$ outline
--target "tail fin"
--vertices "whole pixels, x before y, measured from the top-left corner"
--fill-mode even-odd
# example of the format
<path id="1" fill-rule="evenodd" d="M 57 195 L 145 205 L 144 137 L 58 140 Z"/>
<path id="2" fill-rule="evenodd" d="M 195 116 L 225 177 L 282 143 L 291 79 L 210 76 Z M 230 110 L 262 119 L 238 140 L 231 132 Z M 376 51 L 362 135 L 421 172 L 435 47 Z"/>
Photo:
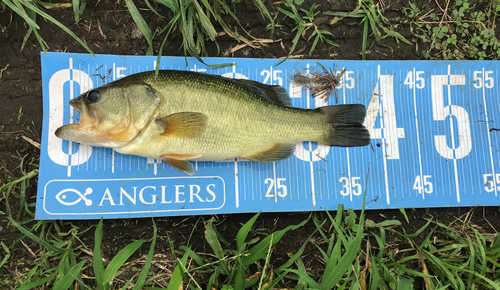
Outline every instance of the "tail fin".
<path id="1" fill-rule="evenodd" d="M 366 113 L 366 106 L 359 104 L 352 104 L 348 105 L 343 105 L 320 107 L 315 110 L 323 114 L 330 126 L 324 140 L 319 142 L 326 145 L 346 147 L 363 146 L 370 144 L 370 135 L 368 130 L 363 125 L 364 120 Z"/>

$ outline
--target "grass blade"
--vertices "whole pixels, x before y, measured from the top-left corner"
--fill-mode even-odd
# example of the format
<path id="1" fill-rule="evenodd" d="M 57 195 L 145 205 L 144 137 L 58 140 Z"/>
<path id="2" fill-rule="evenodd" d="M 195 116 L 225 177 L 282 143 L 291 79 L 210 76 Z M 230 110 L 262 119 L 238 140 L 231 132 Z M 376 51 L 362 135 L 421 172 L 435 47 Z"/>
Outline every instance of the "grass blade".
<path id="1" fill-rule="evenodd" d="M 309 276 L 306 272 L 293 269 L 288 269 L 284 271 L 297 274 L 300 278 L 305 280 L 309 287 L 308 289 L 322 289 L 319 284 L 310 277 Z"/>
<path id="2" fill-rule="evenodd" d="M 402 213 L 405 218 L 405 219 L 409 225 L 409 222 L 410 224 L 409 219 L 407 213 L 406 215 L 406 210 L 403 208 L 399 208 L 400 212 Z"/>
<path id="3" fill-rule="evenodd" d="M 468 274 L 467 281 L 467 289 L 472 289 L 473 277 L 474 267 L 475 263 L 474 259 L 475 255 L 475 250 L 473 246 L 472 242 L 469 236 L 466 236 L 469 244 L 470 253 L 469 264 L 469 270 L 472 271 Z"/>
<path id="4" fill-rule="evenodd" d="M 126 290 L 132 281 L 135 277 L 135 275 L 131 277 L 125 284 L 121 289 L 122 290 Z"/>
<path id="5" fill-rule="evenodd" d="M 5 252 L 6 252 L 6 254 L 0 263 L 0 268 L 2 268 L 2 267 L 7 261 L 10 258 L 11 254 L 9 248 L 2 242 L 0 242 L 0 244 Z"/>
<path id="6" fill-rule="evenodd" d="M 277 10 L 282 13 L 293 19 L 297 18 L 295 17 L 297 16 L 293 14 L 293 13 L 283 9 L 279 7 L 277 7 Z"/>
<path id="7" fill-rule="evenodd" d="M 424 250 L 421 250 L 423 255 L 426 257 L 426 260 L 431 261 L 437 268 L 443 272 L 448 280 L 452 283 L 454 288 L 458 289 L 458 284 L 457 277 L 452 273 L 451 272 L 448 266 L 442 261 L 441 260 L 430 253 Z"/>
<path id="8" fill-rule="evenodd" d="M 30 281 L 33 276 L 33 274 L 34 276 L 36 272 L 37 274 L 38 269 L 38 265 L 36 266 L 32 269 L 30 271 L 26 276 L 25 280 L 23 281 L 25 282 Z"/>
<path id="9" fill-rule="evenodd" d="M 271 239 L 273 245 L 277 244 L 281 239 L 284 234 L 290 230 L 294 230 L 305 225 L 310 218 L 310 216 L 305 220 L 297 225 L 291 225 L 282 230 L 277 231 L 270 235 L 265 238 L 254 247 L 247 252 L 250 254 L 242 259 L 242 264 L 246 267 L 250 265 L 264 257 L 267 251 Z"/>
<path id="10" fill-rule="evenodd" d="M 137 290 L 141 289 L 144 285 L 145 281 L 150 269 L 154 252 L 155 245 L 157 236 L 157 228 L 153 218 L 152 220 L 154 229 L 153 233 L 153 237 L 150 248 L 144 267 L 141 272 L 138 279 L 135 284 L 133 288 L 133 290 Z"/>
<path id="11" fill-rule="evenodd" d="M 217 237 L 217 235 L 214 228 L 213 227 L 213 219 L 212 219 L 207 222 L 205 233 L 205 237 L 207 241 L 211 247 L 214 252 L 215 256 L 220 259 L 224 259 L 224 254 L 222 248 L 222 247 Z"/>
<path id="12" fill-rule="evenodd" d="M 178 260 L 177 266 L 175 268 L 168 284 L 167 290 L 176 290 L 183 289 L 181 286 L 184 275 L 182 269 L 185 268 L 186 263 L 189 256 L 187 252 L 186 252 L 182 258 L 182 259 Z"/>
<path id="13" fill-rule="evenodd" d="M 80 16 L 82 15 L 87 5 L 88 0 L 80 0 L 80 9 L 79 7 Z"/>
<path id="14" fill-rule="evenodd" d="M 37 169 L 33 170 L 28 173 L 7 183 L 0 187 L 0 191 L 3 191 L 9 187 L 28 179 L 35 177 L 37 175 L 38 175 L 39 170 Z"/>
<path id="15" fill-rule="evenodd" d="M 202 8 L 196 0 L 192 0 L 191 4 L 192 3 L 195 7 L 197 12 L 198 19 L 201 23 L 204 29 L 208 36 L 211 40 L 215 40 L 215 37 L 217 33 L 211 22 L 208 18 L 206 14 L 204 12 Z"/>
<path id="16" fill-rule="evenodd" d="M 134 0 L 125 0 L 126 5 L 133 19 L 137 26 L 143 34 L 147 41 L 149 45 L 148 52 L 147 50 L 147 55 L 151 55 L 153 54 L 152 43 L 152 33 L 149 27 L 146 23 L 142 16 L 139 12 L 133 1 Z"/>
<path id="17" fill-rule="evenodd" d="M 165 17 L 158 13 L 154 7 L 152 6 L 148 0 L 145 0 L 145 2 L 149 9 L 156 15 L 161 18 L 165 18 Z"/>
<path id="18" fill-rule="evenodd" d="M 104 273 L 104 267 L 102 259 L 101 250 L 101 245 L 103 233 L 103 220 L 102 217 L 95 231 L 95 235 L 93 259 L 93 265 L 94 273 L 98 287 L 102 290 L 107 288 L 108 287 L 104 286 L 103 279 L 102 277 Z"/>
<path id="19" fill-rule="evenodd" d="M 369 24 L 365 17 L 363 32 L 362 45 L 362 60 L 366 60 L 366 50 L 367 46 L 368 30 L 368 24 Z"/>
<path id="20" fill-rule="evenodd" d="M 127 260 L 144 242 L 144 240 L 138 240 L 128 245 L 119 252 L 111 261 L 106 268 L 103 274 L 102 279 L 102 283 L 107 283 L 111 281 L 119 269 Z"/>
<path id="21" fill-rule="evenodd" d="M 270 13 L 267 8 L 263 3 L 261 0 L 253 0 L 254 4 L 260 9 L 261 13 L 263 12 L 269 19 L 271 23 L 269 24 L 271 25 L 270 27 L 271 33 L 270 38 L 272 38 L 273 37 L 275 28 L 275 24 L 273 19 Z"/>
<path id="22" fill-rule="evenodd" d="M 7 218 L 12 225 L 18 229 L 21 233 L 30 238 L 50 251 L 53 251 L 57 253 L 61 253 L 64 251 L 63 250 L 47 242 L 41 238 L 35 235 L 22 226 L 17 222 L 9 216 Z"/>
<path id="23" fill-rule="evenodd" d="M 207 223 L 205 231 L 205 236 L 206 240 L 209 244 L 214 252 L 215 256 L 220 260 L 224 259 L 224 253 L 222 247 L 218 238 L 217 232 L 213 226 L 213 219 L 212 219 L 207 222 Z M 221 266 L 227 276 L 231 276 L 231 273 L 227 267 L 225 261 L 221 261 Z"/>
<path id="24" fill-rule="evenodd" d="M 246 223 L 244 224 L 238 232 L 236 238 L 237 245 L 237 249 L 238 253 L 240 253 L 244 250 L 245 244 L 245 240 L 247 237 L 249 232 L 253 226 L 256 220 L 259 216 L 261 212 L 259 212 Z"/>
<path id="25" fill-rule="evenodd" d="M 193 259 L 197 265 L 202 266 L 206 266 L 206 265 L 200 257 L 190 248 L 186 246 L 180 246 L 180 249 L 188 253 L 189 257 Z"/>
<path id="26" fill-rule="evenodd" d="M 75 19 L 75 23 L 78 23 L 79 19 L 80 14 L 81 16 L 80 5 L 79 0 L 72 0 L 73 11 Z"/>
<path id="27" fill-rule="evenodd" d="M 344 254 L 338 261 L 338 263 L 332 263 L 331 259 L 327 265 L 325 269 L 323 278 L 327 278 L 321 281 L 321 289 L 332 289 L 335 285 L 339 283 L 344 274 L 352 268 L 352 265 L 357 255 L 360 250 L 361 244 L 363 238 L 364 220 L 364 213 L 366 198 L 366 186 L 365 189 L 362 210 L 359 219 L 359 223 L 356 234 L 354 240 L 349 243 Z"/>
<path id="28" fill-rule="evenodd" d="M 271 250 L 273 243 L 273 234 L 271 234 L 271 238 L 269 243 L 269 247 L 267 253 L 264 266 L 262 270 L 262 274 L 260 279 L 258 289 L 262 289 L 262 285 L 264 277 L 266 272 L 266 268 L 268 267 L 269 261 L 270 256 L 272 251 Z"/>
<path id="29" fill-rule="evenodd" d="M 54 18 L 38 8 L 29 2 L 25 1 L 26 2 L 23 2 L 26 7 L 34 11 L 41 16 L 47 19 L 56 25 L 67 33 L 71 36 L 81 45 L 90 53 L 95 56 L 91 49 L 77 36 L 70 30 L 65 26 Z"/>
<path id="30" fill-rule="evenodd" d="M 370 272 L 371 273 L 370 278 L 370 290 L 375 290 L 380 288 L 384 289 L 381 287 L 379 287 L 381 283 L 380 283 L 382 280 L 379 272 L 376 258 L 372 255 L 371 256 L 371 266 L 372 268 Z"/>
<path id="31" fill-rule="evenodd" d="M 245 287 L 245 270 L 241 263 L 242 262 L 239 262 L 237 267 L 233 270 L 235 289 L 244 289 Z M 239 259 L 240 261 L 242 260 L 240 259 Z"/>
<path id="32" fill-rule="evenodd" d="M 306 241 L 296 253 L 286 262 L 274 271 L 277 273 L 279 273 L 283 271 L 286 271 L 286 269 L 292 266 L 294 262 L 298 260 L 300 258 L 304 251 L 310 238 L 310 236 Z"/>
<path id="33" fill-rule="evenodd" d="M 19 7 L 15 5 L 9 0 L 3 0 L 3 4 L 4 2 L 9 8 L 15 12 L 24 19 L 29 26 L 35 29 L 40 29 L 40 28 L 37 23 L 30 18 L 27 13 L 22 7 L 22 6 Z"/>
<path id="34" fill-rule="evenodd" d="M 22 286 L 18 288 L 15 289 L 19 290 L 27 290 L 35 288 L 53 280 L 56 277 L 57 273 L 55 270 L 52 274 L 46 277 L 39 279 L 38 279 L 33 282 Z"/>
<path id="35" fill-rule="evenodd" d="M 362 11 L 359 11 L 359 5 L 358 7 L 355 11 L 351 12 L 347 12 L 331 11 L 323 11 L 323 14 L 328 15 L 341 17 L 345 17 L 345 18 L 349 17 L 356 18 L 360 18 L 365 17 L 366 13 Z"/>
<path id="36" fill-rule="evenodd" d="M 398 32 L 389 30 L 389 29 L 382 25 L 379 25 L 384 31 L 387 35 L 398 39 L 408 44 L 412 45 L 413 44 L 399 33 Z"/>
<path id="37" fill-rule="evenodd" d="M 158 2 L 168 7 L 172 12 L 177 13 L 179 12 L 179 6 L 177 1 L 175 0 L 155 0 Z"/>
<path id="38" fill-rule="evenodd" d="M 490 279 L 484 276 L 477 273 L 475 273 L 473 274 L 487 282 L 493 289 L 500 290 L 500 286 L 498 282 L 499 281 L 493 281 Z"/>
<path id="39" fill-rule="evenodd" d="M 74 281 L 79 273 L 81 269 L 84 265 L 85 264 L 85 260 L 84 260 L 79 263 L 75 265 L 70 269 L 66 275 L 65 275 L 58 281 L 54 284 L 53 289 L 62 289 L 60 290 L 68 289 L 71 287 Z"/>
<path id="40" fill-rule="evenodd" d="M 307 273 L 305 266 L 302 260 L 300 259 L 298 259 L 297 262 L 297 269 L 300 273 L 301 272 L 308 274 Z M 297 282 L 297 284 L 305 288 L 306 287 L 308 286 L 306 279 L 304 278 L 305 274 L 304 276 L 299 276 L 299 278 Z"/>
<path id="41" fill-rule="evenodd" d="M 281 61 L 276 65 L 276 66 L 282 63 L 287 60 L 289 56 L 293 53 L 301 35 L 305 28 L 305 26 L 300 26 L 298 29 L 296 34 L 292 42 L 293 43 L 288 55 Z"/>
<path id="42" fill-rule="evenodd" d="M 283 272 L 283 273 L 279 275 L 279 276 L 274 279 L 273 280 L 266 288 L 263 289 L 265 290 L 271 290 L 275 288 L 273 287 L 277 284 L 286 276 L 287 272 Z"/>

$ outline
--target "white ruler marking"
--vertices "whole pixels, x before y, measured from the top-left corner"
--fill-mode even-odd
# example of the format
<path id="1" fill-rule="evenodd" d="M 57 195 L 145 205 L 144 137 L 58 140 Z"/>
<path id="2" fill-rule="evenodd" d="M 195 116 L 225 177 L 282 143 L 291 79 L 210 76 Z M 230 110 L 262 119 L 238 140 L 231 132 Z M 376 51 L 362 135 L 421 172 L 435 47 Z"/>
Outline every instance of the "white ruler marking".
<path id="1" fill-rule="evenodd" d="M 488 109 L 485 96 L 486 96 L 485 87 L 486 86 L 485 79 L 485 70 L 483 66 L 482 71 L 482 79 L 483 77 L 482 86 L 482 91 L 484 106 L 484 111 L 487 129 L 488 145 L 492 170 L 492 178 L 494 186 L 493 186 L 495 194 L 495 196 L 497 196 L 498 186 L 496 178 L 492 149 L 491 136 L 490 128 L 489 124 Z"/>
<path id="2" fill-rule="evenodd" d="M 413 87 L 414 110 L 415 118 L 416 131 L 417 143 L 418 157 L 420 173 L 420 179 L 421 185 L 423 185 L 424 180 L 423 176 L 422 161 L 421 155 L 420 140 L 419 132 L 418 119 L 417 107 L 416 90 L 416 81 Z M 423 186 L 421 187 L 422 199 L 425 199 L 425 190 Z M 416 79 L 416 70 L 417 69 L 413 68 L 413 75 L 415 81 Z"/>
<path id="3" fill-rule="evenodd" d="M 458 171 L 457 164 L 456 155 L 455 134 L 453 128 L 453 121 L 451 117 L 450 119 L 450 126 L 451 140 L 452 146 L 454 153 L 453 163 L 454 171 L 455 183 L 456 189 L 457 201 L 460 202 L 460 193 L 458 175 Z M 451 101 L 451 65 L 448 65 L 447 76 L 448 74 L 447 81 L 448 102 L 448 106 L 451 106 L 452 102 Z M 451 113 L 448 110 L 448 114 Z"/>

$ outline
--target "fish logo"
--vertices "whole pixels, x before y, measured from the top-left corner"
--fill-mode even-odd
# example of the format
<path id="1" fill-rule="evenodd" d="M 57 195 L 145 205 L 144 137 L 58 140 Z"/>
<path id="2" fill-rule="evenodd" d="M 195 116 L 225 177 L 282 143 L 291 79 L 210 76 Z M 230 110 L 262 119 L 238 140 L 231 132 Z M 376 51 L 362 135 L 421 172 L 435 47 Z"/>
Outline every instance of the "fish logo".
<path id="1" fill-rule="evenodd" d="M 59 192 L 55 197 L 59 203 L 60 203 L 66 206 L 71 206 L 76 204 L 83 200 L 86 206 L 91 206 L 92 204 L 92 200 L 88 199 L 89 198 L 85 197 L 93 192 L 92 188 L 87 188 L 83 194 L 79 191 L 70 187 Z M 67 201 L 72 199 L 71 196 L 73 194 L 73 198 L 77 198 L 72 201 Z M 75 193 L 68 196 L 69 191 L 70 192 Z"/>

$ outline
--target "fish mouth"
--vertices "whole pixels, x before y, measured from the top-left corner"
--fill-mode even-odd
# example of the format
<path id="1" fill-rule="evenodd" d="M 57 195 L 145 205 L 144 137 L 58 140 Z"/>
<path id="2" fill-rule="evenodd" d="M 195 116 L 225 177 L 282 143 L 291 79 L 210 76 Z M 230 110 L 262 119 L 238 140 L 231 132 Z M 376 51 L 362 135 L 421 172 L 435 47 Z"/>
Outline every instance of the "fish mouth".
<path id="1" fill-rule="evenodd" d="M 76 111 L 80 113 L 80 122 L 74 123 L 75 124 L 79 124 L 80 128 L 83 130 L 96 130 L 99 123 L 99 116 L 95 110 L 92 110 L 87 107 L 78 97 L 77 99 L 73 99 L 69 101 L 69 103 Z"/>
<path id="2" fill-rule="evenodd" d="M 59 138 L 84 144 L 99 146 L 112 140 L 110 136 L 104 132 L 100 132 L 96 129 L 99 123 L 99 116 L 96 111 L 90 109 L 78 99 L 72 99 L 69 103 L 74 109 L 80 113 L 80 121 L 62 126 L 55 131 L 55 135 Z"/>
<path id="3" fill-rule="evenodd" d="M 79 123 L 73 123 L 62 126 L 55 131 L 55 135 L 60 138 L 65 140 L 77 142 L 82 144 L 95 145 L 104 141 L 102 137 L 104 136 L 100 133 L 95 130 L 83 130 Z"/>
<path id="4" fill-rule="evenodd" d="M 96 109 L 91 107 L 79 97 L 75 99 L 72 99 L 69 103 L 74 109 L 80 113 L 80 121 L 62 126 L 55 131 L 55 135 L 60 138 L 82 144 L 103 147 L 115 148 L 123 146 L 129 142 L 132 139 L 131 134 L 127 134 L 130 130 L 123 130 L 123 128 L 128 128 L 128 124 L 119 127 L 119 128 L 104 130 L 98 127 L 101 120 L 99 113 Z"/>
<path id="5" fill-rule="evenodd" d="M 82 102 L 78 100 L 78 98 L 76 99 L 71 99 L 69 102 L 69 103 L 73 108 L 79 112 L 81 112 L 82 108 Z"/>

